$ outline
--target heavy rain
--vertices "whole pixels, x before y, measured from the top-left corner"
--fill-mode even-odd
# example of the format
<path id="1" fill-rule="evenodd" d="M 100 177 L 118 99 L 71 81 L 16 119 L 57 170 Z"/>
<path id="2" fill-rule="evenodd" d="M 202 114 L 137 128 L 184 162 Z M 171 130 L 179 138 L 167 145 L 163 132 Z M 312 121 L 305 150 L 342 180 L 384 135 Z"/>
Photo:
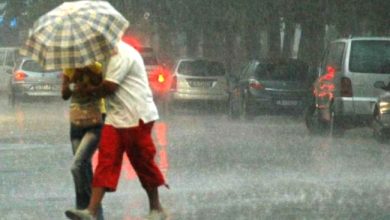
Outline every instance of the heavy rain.
<path id="1" fill-rule="evenodd" d="M 389 1 L 334 0 L 294 1 L 281 0 L 241 1 L 222 0 L 206 1 L 173 0 L 167 1 L 108 0 L 131 24 L 120 38 L 136 49 L 142 56 L 150 88 L 159 113 L 159 119 L 154 122 L 152 136 L 156 149 L 155 161 L 170 188 L 159 187 L 160 201 L 167 214 L 165 220 L 299 220 L 390 219 L 390 133 L 388 85 L 390 78 L 390 29 L 388 21 Z M 31 58 L 21 56 L 18 51 L 32 32 L 34 21 L 64 2 L 57 0 L 0 0 L 0 220 L 41 220 L 68 219 L 63 212 L 75 206 L 75 189 L 71 169 L 74 156 L 70 139 L 70 101 L 61 99 L 61 86 L 64 70 L 46 70 Z M 105 220 L 135 220 L 148 219 L 149 207 L 148 198 L 133 167 L 124 154 L 117 192 L 107 193 L 102 203 Z M 99 149 L 90 158 L 94 171 L 98 163 Z"/>

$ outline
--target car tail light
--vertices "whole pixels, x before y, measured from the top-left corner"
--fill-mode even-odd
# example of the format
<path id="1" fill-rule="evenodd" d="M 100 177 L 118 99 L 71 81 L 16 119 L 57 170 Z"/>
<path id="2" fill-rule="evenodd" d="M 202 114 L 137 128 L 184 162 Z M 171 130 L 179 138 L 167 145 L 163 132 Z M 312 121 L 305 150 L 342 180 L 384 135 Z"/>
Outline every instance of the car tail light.
<path id="1" fill-rule="evenodd" d="M 163 83 L 167 80 L 166 79 L 163 73 L 159 73 L 158 76 L 157 82 L 158 81 L 159 83 Z"/>
<path id="2" fill-rule="evenodd" d="M 249 87 L 254 89 L 259 90 L 264 89 L 264 86 L 258 81 L 254 79 L 250 79 L 249 82 Z"/>
<path id="3" fill-rule="evenodd" d="M 14 75 L 14 80 L 17 81 L 23 81 L 27 76 L 28 78 L 28 75 L 22 71 L 17 71 Z"/>
<path id="4" fill-rule="evenodd" d="M 159 93 L 159 94 L 163 94 L 167 92 L 171 89 L 172 80 L 172 76 L 171 75 L 168 71 L 161 67 L 156 68 L 156 69 L 149 73 L 149 79 L 150 87 L 151 85 L 153 91 Z"/>
<path id="5" fill-rule="evenodd" d="M 352 84 L 350 79 L 346 77 L 342 77 L 341 80 L 341 90 L 340 90 L 342 98 L 343 97 L 351 97 L 353 96 L 352 89 Z"/>
<path id="6" fill-rule="evenodd" d="M 326 72 L 321 78 L 325 80 L 330 80 L 334 79 L 335 73 L 336 73 L 336 69 L 335 68 L 331 66 L 327 66 L 326 68 Z"/>

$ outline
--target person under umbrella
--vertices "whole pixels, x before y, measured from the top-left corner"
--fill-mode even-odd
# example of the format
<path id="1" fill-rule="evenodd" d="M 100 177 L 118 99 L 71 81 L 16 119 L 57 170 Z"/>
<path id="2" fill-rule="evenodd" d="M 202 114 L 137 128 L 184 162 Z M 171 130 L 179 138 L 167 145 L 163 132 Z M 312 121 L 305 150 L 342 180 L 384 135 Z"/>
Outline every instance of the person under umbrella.
<path id="1" fill-rule="evenodd" d="M 168 187 L 162 174 L 154 160 L 156 150 L 151 135 L 153 124 L 159 117 L 148 82 L 147 76 L 142 58 L 135 49 L 120 41 L 121 37 L 128 26 L 128 21 L 106 1 L 88 1 L 66 2 L 44 15 L 36 21 L 30 35 L 21 50 L 21 54 L 29 56 L 40 63 L 46 69 L 82 68 L 96 61 L 102 62 L 106 69 L 103 82 L 97 86 L 82 84 L 76 84 L 74 91 L 87 96 L 106 97 L 107 113 L 99 147 L 99 157 L 92 184 L 92 193 L 88 208 L 82 211 L 75 209 L 67 210 L 65 214 L 72 219 L 91 219 L 95 218 L 105 192 L 111 192 L 116 190 L 121 167 L 122 153 L 126 153 L 138 175 L 142 185 L 148 195 L 150 210 L 149 218 L 156 219 L 165 218 L 165 214 L 159 200 L 158 187 L 164 185 Z M 108 60 L 107 66 L 104 63 Z"/>
<path id="2" fill-rule="evenodd" d="M 83 93 L 87 96 L 105 97 L 107 108 L 105 123 L 102 130 L 99 151 L 98 163 L 93 177 L 92 188 L 92 194 L 88 208 L 83 210 L 73 209 L 69 209 L 65 213 L 68 218 L 76 220 L 93 219 L 96 217 L 97 211 L 106 192 L 112 192 L 116 191 L 117 186 L 120 175 L 121 166 L 124 152 L 126 154 L 138 176 L 142 186 L 146 191 L 149 201 L 150 212 L 147 219 L 166 219 L 167 215 L 160 202 L 159 197 L 158 186 L 164 186 L 169 187 L 154 160 L 156 149 L 152 139 L 151 133 L 154 121 L 159 119 L 157 108 L 153 100 L 152 92 L 149 86 L 146 70 L 141 56 L 137 50 L 123 42 L 119 42 L 117 46 L 117 53 L 109 59 L 103 82 L 97 86 L 85 85 L 76 86 L 75 90 Z"/>
<path id="3" fill-rule="evenodd" d="M 73 88 L 76 83 L 83 83 L 97 85 L 102 81 L 102 65 L 98 62 L 96 62 L 84 68 L 69 68 L 64 70 L 62 86 L 62 98 L 65 100 L 71 99 L 69 113 L 70 111 L 70 139 L 72 147 L 73 156 L 74 154 L 71 170 L 75 187 L 75 192 L 76 208 L 81 209 L 87 209 L 91 194 L 91 186 L 93 173 L 91 159 L 97 148 L 99 143 L 101 130 L 103 123 L 103 114 L 105 114 L 105 108 L 103 99 L 90 96 L 82 96 Z M 97 212 L 97 220 L 103 220 L 103 210 L 100 206 Z"/>

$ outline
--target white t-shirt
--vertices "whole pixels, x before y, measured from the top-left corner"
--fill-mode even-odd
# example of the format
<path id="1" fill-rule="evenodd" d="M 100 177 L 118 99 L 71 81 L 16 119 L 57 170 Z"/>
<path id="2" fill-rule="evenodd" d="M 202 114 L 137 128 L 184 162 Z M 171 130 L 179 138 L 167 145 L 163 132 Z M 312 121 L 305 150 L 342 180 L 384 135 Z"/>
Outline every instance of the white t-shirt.
<path id="1" fill-rule="evenodd" d="M 140 118 L 145 123 L 159 119 L 157 108 L 154 102 L 152 92 L 150 88 L 143 60 L 139 52 L 124 42 L 119 42 L 117 47 L 118 49 L 118 53 L 110 58 L 105 73 L 104 79 L 115 83 L 119 85 L 117 91 L 113 94 L 106 97 L 107 114 L 106 115 L 105 124 L 111 125 L 116 128 L 126 128 L 138 126 Z"/>

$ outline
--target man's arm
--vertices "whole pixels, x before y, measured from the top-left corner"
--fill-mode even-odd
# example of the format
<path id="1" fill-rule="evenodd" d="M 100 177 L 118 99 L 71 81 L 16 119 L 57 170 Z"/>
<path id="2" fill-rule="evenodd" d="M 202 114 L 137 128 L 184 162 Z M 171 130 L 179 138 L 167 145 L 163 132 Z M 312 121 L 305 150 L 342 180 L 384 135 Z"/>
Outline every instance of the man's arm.
<path id="1" fill-rule="evenodd" d="M 76 87 L 76 88 L 80 93 L 85 95 L 86 96 L 91 96 L 101 98 L 108 96 L 112 94 L 118 89 L 119 85 L 115 83 L 110 81 L 104 80 L 103 82 L 96 86 L 83 84 L 78 84 Z"/>

